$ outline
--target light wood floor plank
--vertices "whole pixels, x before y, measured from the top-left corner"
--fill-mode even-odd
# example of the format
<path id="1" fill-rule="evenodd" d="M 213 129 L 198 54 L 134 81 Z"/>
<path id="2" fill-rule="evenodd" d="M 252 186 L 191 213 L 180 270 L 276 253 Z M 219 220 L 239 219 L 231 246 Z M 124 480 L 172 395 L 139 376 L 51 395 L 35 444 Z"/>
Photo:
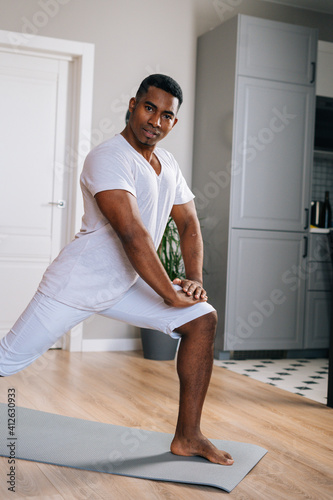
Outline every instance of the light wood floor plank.
<path id="1" fill-rule="evenodd" d="M 7 459 L 0 457 L 0 498 L 59 500 L 129 500 L 133 498 L 147 500 L 201 500 L 221 498 L 226 495 L 233 500 L 277 500 L 296 499 L 331 500 L 333 496 L 333 410 L 321 404 L 218 367 L 214 367 L 212 379 L 204 409 L 202 431 L 211 438 L 249 442 L 265 447 L 269 452 L 241 483 L 229 494 L 213 488 L 144 480 L 17 460 L 18 472 L 15 497 L 7 491 L 6 478 L 8 467 Z M 174 361 L 162 362 L 144 360 L 141 352 L 120 353 L 71 353 L 60 351 L 50 351 L 23 372 L 9 378 L 2 378 L 0 384 L 0 401 L 6 403 L 8 387 L 15 387 L 18 405 L 64 415 L 137 428 L 173 433 L 177 417 L 178 399 L 178 382 Z"/>

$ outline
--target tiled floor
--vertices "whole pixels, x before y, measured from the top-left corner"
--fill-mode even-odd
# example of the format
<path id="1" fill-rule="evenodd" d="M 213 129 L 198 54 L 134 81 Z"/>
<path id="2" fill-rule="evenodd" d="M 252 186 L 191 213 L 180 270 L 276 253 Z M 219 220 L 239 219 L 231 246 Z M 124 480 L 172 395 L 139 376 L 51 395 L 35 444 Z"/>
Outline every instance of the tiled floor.
<path id="1" fill-rule="evenodd" d="M 276 359 L 272 360 L 232 360 L 224 361 L 215 359 L 214 364 L 230 370 L 278 387 L 287 391 L 295 393 L 324 404 L 327 404 L 328 364 L 328 359 Z"/>

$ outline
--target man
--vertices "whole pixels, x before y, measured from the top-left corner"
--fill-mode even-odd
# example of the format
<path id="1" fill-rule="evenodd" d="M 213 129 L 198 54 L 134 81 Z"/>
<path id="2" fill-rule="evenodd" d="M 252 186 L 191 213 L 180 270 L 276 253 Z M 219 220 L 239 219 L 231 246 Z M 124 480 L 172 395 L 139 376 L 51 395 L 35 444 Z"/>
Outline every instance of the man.
<path id="1" fill-rule="evenodd" d="M 175 454 L 185 456 L 200 455 L 215 463 L 230 465 L 234 462 L 228 453 L 218 450 L 200 432 L 201 413 L 212 370 L 214 341 L 217 317 L 214 309 L 207 302 L 207 295 L 202 284 L 203 245 L 192 195 L 173 156 L 157 145 L 177 124 L 177 113 L 182 101 L 182 91 L 174 80 L 164 75 L 151 75 L 142 82 L 136 95 L 129 102 L 129 120 L 123 132 L 93 149 L 87 157 L 81 177 L 81 185 L 85 208 L 81 230 L 72 242 L 64 248 L 46 271 L 35 296 L 23 314 L 0 344 L 0 375 L 5 376 L 23 369 L 49 348 L 60 336 L 95 312 L 142 327 L 158 329 L 176 338 L 181 338 L 177 361 L 177 370 L 180 382 L 180 396 L 178 422 L 170 450 Z M 160 243 L 170 212 L 178 228 L 187 279 L 176 279 L 171 283 L 155 251 Z"/>

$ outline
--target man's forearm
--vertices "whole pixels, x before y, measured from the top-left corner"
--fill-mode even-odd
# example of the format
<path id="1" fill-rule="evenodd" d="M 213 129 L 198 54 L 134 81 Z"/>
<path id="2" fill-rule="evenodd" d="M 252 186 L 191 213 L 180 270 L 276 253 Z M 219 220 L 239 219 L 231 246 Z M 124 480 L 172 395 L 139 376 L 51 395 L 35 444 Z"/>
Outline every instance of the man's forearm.
<path id="1" fill-rule="evenodd" d="M 167 303 L 172 301 L 175 294 L 175 292 L 170 280 L 158 256 L 151 237 L 148 232 L 140 228 L 139 230 L 126 235 L 119 235 L 121 241 L 126 254 L 134 268 L 141 278 L 149 284 Z"/>
<path id="2" fill-rule="evenodd" d="M 143 223 L 135 197 L 126 191 L 120 190 L 105 190 L 97 193 L 95 196 L 98 206 L 102 213 L 109 221 L 119 238 L 122 244 L 128 258 L 133 267 L 140 276 L 157 294 L 161 296 L 166 304 L 176 307 L 187 307 L 192 305 L 198 300 L 203 301 L 207 299 L 204 297 L 198 298 L 191 294 L 187 294 L 180 290 L 176 291 L 171 282 L 157 254 L 152 238 Z"/>
<path id="3" fill-rule="evenodd" d="M 188 279 L 197 281 L 202 284 L 203 255 L 203 243 L 199 223 L 193 222 L 185 228 L 180 237 L 181 249 L 185 267 L 186 277 Z"/>

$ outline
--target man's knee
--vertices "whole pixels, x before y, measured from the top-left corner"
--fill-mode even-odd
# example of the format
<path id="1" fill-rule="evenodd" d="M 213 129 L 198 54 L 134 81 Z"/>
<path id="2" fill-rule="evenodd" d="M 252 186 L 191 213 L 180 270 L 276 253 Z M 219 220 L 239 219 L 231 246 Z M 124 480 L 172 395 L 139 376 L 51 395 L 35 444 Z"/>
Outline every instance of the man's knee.
<path id="1" fill-rule="evenodd" d="M 214 328 L 215 330 L 217 325 L 218 320 L 218 316 L 216 310 L 214 310 L 206 315 L 209 319 L 209 320 Z"/>
<path id="2" fill-rule="evenodd" d="M 210 332 L 213 337 L 215 338 L 218 316 L 216 311 L 213 311 L 209 313 L 202 317 L 204 322 L 206 326 L 205 327 L 206 331 Z"/>
<path id="3" fill-rule="evenodd" d="M 204 334 L 205 336 L 209 335 L 213 338 L 215 338 L 216 329 L 218 317 L 215 310 L 211 312 L 197 318 L 183 325 L 177 329 L 177 332 L 183 335 L 192 334 L 192 336 L 195 331 L 200 334 Z"/>

